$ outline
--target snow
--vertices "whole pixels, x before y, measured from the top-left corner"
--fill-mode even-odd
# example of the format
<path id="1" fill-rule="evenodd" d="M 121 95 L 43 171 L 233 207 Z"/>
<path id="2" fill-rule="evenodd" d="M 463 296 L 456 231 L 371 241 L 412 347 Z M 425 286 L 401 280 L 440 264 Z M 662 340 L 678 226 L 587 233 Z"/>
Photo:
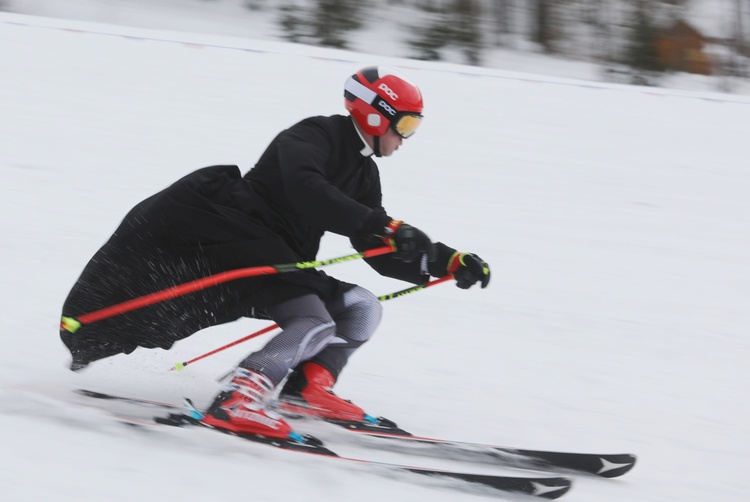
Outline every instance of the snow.
<path id="1" fill-rule="evenodd" d="M 201 406 L 210 400 L 220 377 L 267 337 L 218 354 L 178 373 L 169 371 L 174 362 L 187 360 L 266 326 L 247 319 L 203 332 L 178 343 L 171 351 L 140 351 L 96 363 L 79 375 L 67 371 L 68 357 L 56 333 L 62 301 L 83 267 L 132 205 L 196 168 L 229 162 L 249 170 L 270 139 L 281 129 L 308 115 L 343 113 L 341 87 L 346 76 L 369 63 L 396 66 L 420 84 L 427 104 L 425 125 L 393 157 L 379 161 L 388 212 L 417 226 L 437 240 L 479 254 L 493 266 L 491 287 L 466 291 L 444 285 L 388 302 L 379 332 L 352 360 L 337 387 L 338 393 L 418 434 L 533 448 L 636 453 L 640 461 L 632 472 L 618 481 L 577 477 L 568 501 L 746 501 L 743 479 L 749 467 L 750 317 L 750 173 L 747 160 L 750 97 L 623 86 L 527 73 L 424 62 L 247 39 L 154 30 L 0 13 L 0 169 L 4 189 L 0 204 L 1 317 L 5 333 L 0 338 L 0 439 L 4 460 L 0 475 L 0 499 L 11 501 L 155 501 L 173 497 L 186 501 L 250 498 L 266 501 L 309 500 L 488 500 L 487 494 L 460 492 L 427 480 L 384 475 L 333 461 L 301 457 L 200 430 L 136 430 L 125 427 L 104 411 L 75 398 L 70 389 L 85 388 L 175 402 L 187 394 Z M 378 276 L 361 262 L 332 266 L 328 272 L 383 294 L 406 286 Z M 341 443 L 332 447 L 374 458 L 491 472 L 498 469 L 368 451 Z M 350 254 L 345 238 L 326 237 L 320 257 Z"/>

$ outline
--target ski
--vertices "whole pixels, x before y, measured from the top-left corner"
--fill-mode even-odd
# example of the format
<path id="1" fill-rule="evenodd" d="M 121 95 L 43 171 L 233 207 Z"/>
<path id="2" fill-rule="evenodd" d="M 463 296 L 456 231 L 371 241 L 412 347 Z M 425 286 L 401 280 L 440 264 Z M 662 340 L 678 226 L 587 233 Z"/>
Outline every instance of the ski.
<path id="1" fill-rule="evenodd" d="M 486 475 L 427 468 L 342 456 L 325 447 L 318 439 L 308 435 L 302 436 L 304 441 L 289 439 L 279 439 L 250 434 L 240 434 L 211 427 L 204 424 L 196 417 L 201 416 L 188 400 L 186 404 L 187 413 L 172 413 L 166 417 L 155 419 L 158 424 L 182 427 L 187 426 L 197 426 L 207 428 L 246 440 L 292 451 L 335 458 L 337 460 L 393 471 L 407 472 L 432 477 L 452 479 L 475 484 L 503 492 L 518 493 L 549 499 L 559 498 L 571 489 L 572 483 L 569 479 L 562 477 L 522 477 L 498 475 Z"/>
<path id="2" fill-rule="evenodd" d="M 572 486 L 571 480 L 565 477 L 525 477 L 468 473 L 421 467 L 342 456 L 324 446 L 322 442 L 311 436 L 307 435 L 286 439 L 270 438 L 260 435 L 240 434 L 207 426 L 200 421 L 200 412 L 196 410 L 188 399 L 184 409 L 169 403 L 120 396 L 81 389 L 74 392 L 92 398 L 125 402 L 169 410 L 170 414 L 165 417 L 156 417 L 152 425 L 175 426 L 179 427 L 192 426 L 207 428 L 248 441 L 294 452 L 326 457 L 341 461 L 389 471 L 405 472 L 424 476 L 458 481 L 504 493 L 514 493 L 549 499 L 557 499 L 569 491 Z M 144 422 L 131 420 L 124 416 L 124 421 L 129 425 L 144 426 Z"/>
<path id="3" fill-rule="evenodd" d="M 607 478 L 619 477 L 630 471 L 636 463 L 636 456 L 628 453 L 614 454 L 582 453 L 526 449 L 478 443 L 465 442 L 418 436 L 397 427 L 395 423 L 380 416 L 375 423 L 350 422 L 326 420 L 353 433 L 372 439 L 369 443 L 385 449 L 413 454 L 488 463 L 509 467 L 534 470 L 584 473 Z M 170 409 L 179 409 L 179 407 L 171 404 L 130 398 L 80 390 L 79 393 L 101 399 L 114 399 L 139 403 Z"/>
<path id="4" fill-rule="evenodd" d="M 276 409 L 291 420 L 298 419 L 323 421 L 342 427 L 351 432 L 377 440 L 380 448 L 405 453 L 467 461 L 482 462 L 514 468 L 548 471 L 567 471 L 590 474 L 607 478 L 619 477 L 631 470 L 635 466 L 636 458 L 633 454 L 602 454 L 563 452 L 524 449 L 477 443 L 465 442 L 418 436 L 398 427 L 394 422 L 382 417 L 375 418 L 371 421 L 351 421 L 320 418 L 310 414 L 312 410 L 303 403 L 287 400 L 276 402 Z"/>
<path id="5" fill-rule="evenodd" d="M 413 435 L 396 427 L 392 430 L 387 426 L 343 422 L 339 421 L 327 421 L 357 434 L 378 440 L 381 446 L 393 451 L 460 460 L 489 463 L 516 468 L 547 471 L 567 471 L 590 474 L 606 478 L 615 478 L 623 475 L 634 467 L 637 457 L 632 454 L 605 454 L 552 451 L 525 449 L 486 444 L 447 440 Z"/>

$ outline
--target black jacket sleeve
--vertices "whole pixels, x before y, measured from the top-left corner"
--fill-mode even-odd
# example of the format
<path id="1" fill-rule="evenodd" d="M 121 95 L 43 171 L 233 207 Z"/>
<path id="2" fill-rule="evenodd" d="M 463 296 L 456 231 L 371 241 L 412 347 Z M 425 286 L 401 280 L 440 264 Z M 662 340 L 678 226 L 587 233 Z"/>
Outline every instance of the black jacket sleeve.
<path id="1" fill-rule="evenodd" d="M 337 146 L 331 144 L 332 138 L 322 129 L 311 123 L 299 126 L 281 138 L 277 146 L 281 172 L 286 198 L 295 211 L 308 225 L 349 237 L 361 230 L 364 222 L 368 222 L 373 216 L 373 209 L 349 197 L 327 179 L 324 170 L 328 154 Z"/>

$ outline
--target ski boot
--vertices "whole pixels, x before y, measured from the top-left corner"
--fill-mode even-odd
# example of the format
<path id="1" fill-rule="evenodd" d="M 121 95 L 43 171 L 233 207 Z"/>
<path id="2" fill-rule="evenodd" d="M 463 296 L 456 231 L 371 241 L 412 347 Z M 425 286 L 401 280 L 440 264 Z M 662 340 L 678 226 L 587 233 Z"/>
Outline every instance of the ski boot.
<path id="1" fill-rule="evenodd" d="M 377 419 L 367 414 L 363 409 L 349 401 L 341 398 L 334 393 L 332 388 L 335 383 L 335 378 L 325 367 L 313 362 L 306 362 L 294 369 L 279 395 L 278 404 L 280 410 L 291 415 L 299 415 L 315 417 L 334 422 L 359 422 L 373 424 L 377 423 Z"/>
<path id="2" fill-rule="evenodd" d="M 262 374 L 254 371 L 238 367 L 233 378 L 226 389 L 217 396 L 201 420 L 204 425 L 242 435 L 252 435 L 304 442 L 304 437 L 293 431 L 290 425 L 277 413 L 267 408 L 265 401 L 266 397 L 273 389 L 273 385 L 269 379 Z"/>

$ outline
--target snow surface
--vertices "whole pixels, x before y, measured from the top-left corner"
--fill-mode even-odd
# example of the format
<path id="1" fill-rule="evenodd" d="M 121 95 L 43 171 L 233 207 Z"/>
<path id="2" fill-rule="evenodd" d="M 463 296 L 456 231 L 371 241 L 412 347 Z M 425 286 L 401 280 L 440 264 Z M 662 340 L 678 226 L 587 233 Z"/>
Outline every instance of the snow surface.
<path id="1" fill-rule="evenodd" d="M 489 500 L 486 494 L 457 491 L 454 486 L 284 453 L 201 430 L 133 430 L 122 425 L 105 412 L 76 400 L 69 391 L 79 387 L 176 402 L 185 394 L 206 405 L 216 390 L 216 380 L 264 340 L 245 343 L 177 373 L 168 368 L 262 327 L 264 322 L 245 320 L 202 332 L 177 344 L 171 351 L 143 351 L 98 362 L 79 375 L 67 371 L 68 357 L 56 334 L 61 304 L 85 264 L 131 206 L 197 167 L 232 162 L 248 170 L 277 131 L 308 115 L 342 113 L 341 85 L 348 74 L 368 64 L 390 64 L 412 76 L 424 90 L 427 118 L 419 133 L 391 158 L 380 160 L 387 210 L 459 249 L 477 252 L 494 267 L 489 289 L 462 291 L 446 284 L 387 303 L 380 331 L 352 360 L 336 390 L 341 394 L 419 434 L 532 448 L 636 453 L 640 460 L 633 471 L 618 481 L 577 477 L 570 501 L 745 501 L 750 443 L 750 342 L 750 169 L 747 161 L 750 98 L 619 86 L 234 38 L 128 28 L 0 13 L 0 169 L 3 191 L 0 206 L 1 316 L 4 332 L 0 340 L 0 498 L 4 501 L 194 501 L 240 499 L 270 501 Z M 406 285 L 380 277 L 360 262 L 330 267 L 330 273 L 384 294 Z M 349 445 L 323 427 L 338 450 L 374 458 L 488 472 L 499 469 L 367 451 Z M 338 256 L 352 252 L 345 238 L 326 237 L 320 257 Z"/>

